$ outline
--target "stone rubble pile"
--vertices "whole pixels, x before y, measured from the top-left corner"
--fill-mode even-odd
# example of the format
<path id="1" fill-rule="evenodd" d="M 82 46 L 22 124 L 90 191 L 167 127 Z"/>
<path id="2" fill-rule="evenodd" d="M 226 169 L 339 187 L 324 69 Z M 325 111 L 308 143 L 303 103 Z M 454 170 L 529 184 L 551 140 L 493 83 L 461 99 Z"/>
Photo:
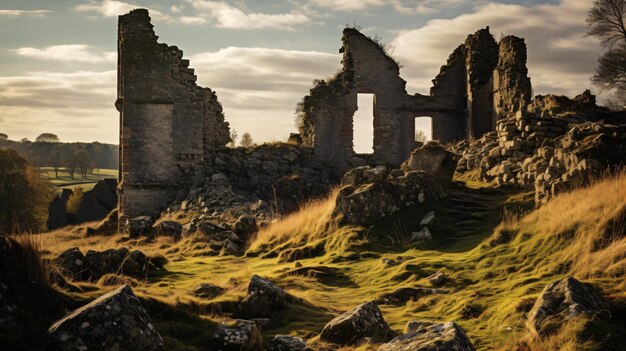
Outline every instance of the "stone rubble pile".
<path id="1" fill-rule="evenodd" d="M 465 140 L 453 147 L 461 155 L 456 172 L 463 173 L 476 170 L 481 180 L 489 182 L 493 181 L 500 185 L 531 186 L 535 188 L 536 202 L 540 203 L 568 188 L 584 183 L 591 176 L 607 168 L 622 165 L 626 159 L 626 118 L 596 106 L 593 98 L 588 91 L 572 100 L 563 97 L 539 96 L 524 110 L 520 110 L 512 116 L 496 121 L 496 132 L 491 132 L 476 140 Z"/>

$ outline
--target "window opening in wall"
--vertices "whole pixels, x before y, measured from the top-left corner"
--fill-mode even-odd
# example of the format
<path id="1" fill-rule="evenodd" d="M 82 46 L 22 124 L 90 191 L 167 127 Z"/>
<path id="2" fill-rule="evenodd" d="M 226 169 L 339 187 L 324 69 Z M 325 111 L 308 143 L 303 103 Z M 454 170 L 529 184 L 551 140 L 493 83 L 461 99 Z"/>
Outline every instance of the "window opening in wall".
<path id="1" fill-rule="evenodd" d="M 416 117 L 415 122 L 415 142 L 424 142 L 432 140 L 432 118 L 428 116 L 419 116 L 421 117 Z"/>
<path id="2" fill-rule="evenodd" d="M 355 152 L 361 154 L 373 154 L 374 122 L 374 94 L 357 94 L 357 110 L 353 117 L 353 143 Z"/>

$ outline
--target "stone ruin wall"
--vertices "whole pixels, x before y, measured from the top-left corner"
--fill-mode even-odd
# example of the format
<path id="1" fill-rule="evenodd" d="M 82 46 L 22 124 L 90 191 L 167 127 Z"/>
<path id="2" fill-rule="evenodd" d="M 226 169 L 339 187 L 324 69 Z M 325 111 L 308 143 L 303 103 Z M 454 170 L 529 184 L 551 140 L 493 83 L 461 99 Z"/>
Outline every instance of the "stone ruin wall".
<path id="1" fill-rule="evenodd" d="M 526 48 L 523 40 L 515 37 L 505 37 L 499 45 L 490 33 L 488 27 L 468 36 L 467 40 L 454 51 L 435 79 L 429 95 L 408 95 L 405 88 L 406 82 L 400 77 L 398 64 L 384 52 L 380 45 L 352 28 L 345 28 L 342 39 L 342 70 L 327 82 L 322 80 L 317 83 L 303 100 L 299 130 L 305 145 L 313 147 L 318 158 L 338 164 L 349 162 L 355 155 L 353 151 L 353 115 L 357 108 L 356 103 L 358 93 L 373 93 L 375 97 L 374 115 L 373 156 L 374 161 L 380 163 L 398 164 L 405 160 L 415 145 L 414 138 L 415 118 L 424 115 L 431 116 L 434 139 L 447 143 L 480 136 L 495 129 L 496 120 L 528 103 L 531 92 L 530 81 L 527 77 L 526 62 Z"/>
<path id="2" fill-rule="evenodd" d="M 142 215 L 157 215 L 165 204 L 173 200 L 184 174 L 202 166 L 205 152 L 221 148 L 229 142 L 229 129 L 216 96 L 210 89 L 197 86 L 193 68 L 189 68 L 189 61 L 182 58 L 184 53 L 176 47 L 158 42 L 147 9 L 138 9 L 119 17 L 118 38 L 118 98 L 115 105 L 120 113 L 120 169 L 119 204 L 120 218 Z"/>

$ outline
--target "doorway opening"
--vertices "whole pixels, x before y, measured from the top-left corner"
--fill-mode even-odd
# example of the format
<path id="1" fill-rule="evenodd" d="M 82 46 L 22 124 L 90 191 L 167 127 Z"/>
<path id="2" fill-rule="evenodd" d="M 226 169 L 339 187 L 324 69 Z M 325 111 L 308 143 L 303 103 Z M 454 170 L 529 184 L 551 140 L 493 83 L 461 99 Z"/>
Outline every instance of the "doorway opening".
<path id="1" fill-rule="evenodd" d="M 353 119 L 353 147 L 356 154 L 373 154 L 374 124 L 374 110 L 375 94 L 357 94 L 357 110 L 354 114 Z"/>

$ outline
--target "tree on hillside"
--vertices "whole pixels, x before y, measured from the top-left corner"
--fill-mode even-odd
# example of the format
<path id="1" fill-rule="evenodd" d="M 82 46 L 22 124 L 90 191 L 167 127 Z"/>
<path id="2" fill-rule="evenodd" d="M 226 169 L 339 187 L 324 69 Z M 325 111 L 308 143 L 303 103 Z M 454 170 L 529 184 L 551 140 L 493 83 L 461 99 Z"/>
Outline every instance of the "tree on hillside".
<path id="1" fill-rule="evenodd" d="M 53 170 L 55 173 L 55 178 L 59 179 L 58 178 L 58 173 L 62 164 L 62 157 L 60 152 L 58 151 L 54 151 L 49 154 L 47 161 L 48 165 L 48 166 L 53 168 Z"/>
<path id="2" fill-rule="evenodd" d="M 60 141 L 59 137 L 55 134 L 49 133 L 42 133 L 37 137 L 35 141 L 38 142 L 60 142 Z"/>
<path id="3" fill-rule="evenodd" d="M 23 144 L 27 143 L 31 143 L 31 141 L 27 138 L 22 138 L 20 141 L 20 143 L 24 143 Z"/>
<path id="4" fill-rule="evenodd" d="M 609 99 L 610 104 L 615 105 L 622 108 L 626 108 L 626 26 L 625 24 L 626 0 L 596 0 L 587 15 L 586 21 L 588 25 L 588 30 L 587 35 L 595 37 L 599 39 L 603 47 L 603 52 L 599 58 L 596 73 L 592 78 L 592 82 L 602 90 L 611 92 L 613 97 Z"/>
<path id="5" fill-rule="evenodd" d="M 8 140 L 8 135 L 4 133 L 0 133 L 0 141 Z"/>
<path id="6" fill-rule="evenodd" d="M 254 143 L 250 133 L 246 132 L 242 135 L 242 137 L 240 143 L 241 146 L 245 148 L 248 148 L 254 145 Z"/>
<path id="7" fill-rule="evenodd" d="M 81 150 L 77 150 L 74 154 L 74 159 L 75 157 L 77 167 L 80 169 L 82 177 L 87 179 L 87 173 L 92 167 L 93 169 L 93 162 L 91 157 L 88 152 L 84 149 L 79 149 Z"/>
<path id="8" fill-rule="evenodd" d="M 45 205 L 50 194 L 50 188 L 42 181 L 41 177 L 30 169 L 27 161 L 18 155 L 16 151 L 12 150 L 0 150 L 0 233 L 12 233 L 37 230 L 42 224 L 42 214 L 47 209 Z"/>
<path id="9" fill-rule="evenodd" d="M 65 168 L 66 174 L 67 172 L 70 176 L 73 181 L 74 180 L 74 176 L 77 166 L 77 161 L 73 154 L 65 154 L 62 161 Z"/>

